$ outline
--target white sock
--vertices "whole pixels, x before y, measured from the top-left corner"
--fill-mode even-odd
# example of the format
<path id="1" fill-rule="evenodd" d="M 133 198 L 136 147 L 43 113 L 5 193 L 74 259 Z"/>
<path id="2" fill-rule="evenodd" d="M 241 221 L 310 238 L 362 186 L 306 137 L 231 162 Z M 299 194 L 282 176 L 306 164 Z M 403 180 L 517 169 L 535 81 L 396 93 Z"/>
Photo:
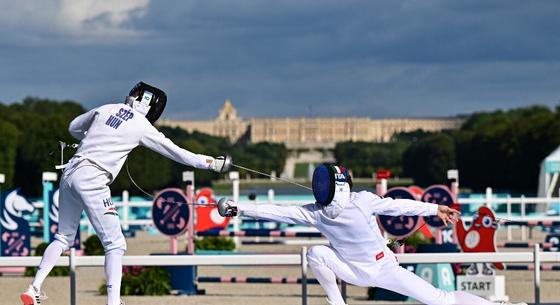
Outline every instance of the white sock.
<path id="1" fill-rule="evenodd" d="M 122 258 L 124 254 L 124 251 L 119 249 L 109 251 L 105 255 L 105 271 L 107 282 L 108 305 L 120 305 L 120 293 L 122 274 Z"/>
<path id="2" fill-rule="evenodd" d="M 343 299 L 340 291 L 337 284 L 336 280 L 336 276 L 334 272 L 326 266 L 318 264 L 310 264 L 310 266 L 316 279 L 317 279 L 322 287 L 325 291 L 327 295 L 330 302 L 337 305 L 342 304 L 346 304 Z"/>
<path id="3" fill-rule="evenodd" d="M 44 281 L 56 263 L 59 258 L 66 248 L 64 244 L 58 240 L 53 240 L 46 249 L 38 268 L 36 275 L 32 284 L 36 289 L 41 290 L 41 287 Z"/>

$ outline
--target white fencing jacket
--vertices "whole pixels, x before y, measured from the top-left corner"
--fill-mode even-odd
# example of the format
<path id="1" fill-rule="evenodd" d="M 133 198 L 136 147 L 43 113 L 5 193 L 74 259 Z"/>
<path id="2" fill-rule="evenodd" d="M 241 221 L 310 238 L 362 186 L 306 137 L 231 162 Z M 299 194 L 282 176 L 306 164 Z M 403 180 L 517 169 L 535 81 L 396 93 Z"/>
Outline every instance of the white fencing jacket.
<path id="1" fill-rule="evenodd" d="M 91 110 L 77 117 L 70 123 L 69 130 L 73 137 L 81 141 L 73 160 L 81 158 L 87 159 L 109 173 L 112 182 L 121 169 L 129 153 L 140 144 L 177 162 L 197 168 L 209 169 L 214 159 L 205 155 L 195 154 L 179 147 L 155 128 L 143 115 L 124 103 L 118 104 L 107 104 Z"/>
<path id="2" fill-rule="evenodd" d="M 374 263 L 384 256 L 393 255 L 387 247 L 387 241 L 381 233 L 376 220 L 375 215 L 399 216 L 403 215 L 408 216 L 432 216 L 437 215 L 438 206 L 435 204 L 405 199 L 382 198 L 370 192 L 351 192 L 350 198 L 341 214 L 334 219 L 326 217 L 319 206 L 315 203 L 302 206 L 284 206 L 265 204 L 238 203 L 238 207 L 241 216 L 245 216 L 279 222 L 314 226 L 330 241 L 332 247 L 342 258 L 348 262 L 363 263 L 367 265 Z M 380 255 L 381 251 L 385 254 Z"/>

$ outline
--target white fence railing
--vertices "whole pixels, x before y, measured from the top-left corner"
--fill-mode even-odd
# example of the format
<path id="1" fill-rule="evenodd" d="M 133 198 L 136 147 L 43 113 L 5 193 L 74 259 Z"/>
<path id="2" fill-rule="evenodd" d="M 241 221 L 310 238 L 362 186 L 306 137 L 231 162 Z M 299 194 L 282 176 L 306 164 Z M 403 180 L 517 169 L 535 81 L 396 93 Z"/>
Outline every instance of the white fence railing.
<path id="1" fill-rule="evenodd" d="M 123 260 L 123 266 L 246 266 L 287 265 L 300 266 L 302 274 L 301 289 L 303 305 L 307 305 L 307 272 L 306 247 L 303 247 L 300 254 L 267 255 L 205 255 L 179 256 L 173 255 L 151 256 L 125 256 Z M 534 263 L 534 282 L 535 304 L 540 304 L 540 286 L 541 282 L 540 271 L 541 263 L 560 263 L 560 253 L 550 252 L 541 252 L 537 244 L 532 252 L 498 253 L 441 253 L 419 254 L 396 254 L 400 263 L 474 263 L 493 262 L 516 263 Z M 76 267 L 101 267 L 104 263 L 104 256 L 75 256 L 75 249 L 71 249 L 70 256 L 62 257 L 57 261 L 56 266 L 68 266 L 70 270 L 70 295 L 71 305 L 76 305 Z M 0 267 L 30 267 L 37 266 L 40 261 L 40 257 L 0 257 Z"/>
<path id="2" fill-rule="evenodd" d="M 515 197 L 496 198 L 490 190 L 486 192 L 485 198 L 460 198 L 458 203 L 462 205 L 481 204 L 491 205 L 494 204 L 507 204 L 506 217 L 508 221 L 524 222 L 525 221 L 560 221 L 560 217 L 540 216 L 527 216 L 526 210 L 528 205 L 534 204 L 539 205 L 546 205 L 560 203 L 560 198 L 554 197 L 549 198 L 537 197 Z M 122 201 L 115 201 L 115 205 L 121 209 L 121 224 L 124 230 L 128 230 L 130 226 L 145 226 L 143 227 L 153 226 L 151 218 L 145 219 L 131 219 L 130 208 L 151 208 L 153 203 L 150 201 L 130 201 L 128 192 L 124 191 L 122 195 Z M 307 203 L 300 200 L 275 200 L 274 195 L 269 195 L 267 200 L 258 202 L 263 202 L 284 205 L 302 205 Z M 520 226 L 522 241 L 527 239 L 527 226 Z M 93 232 L 90 222 L 86 218 L 81 221 L 81 225 L 88 227 L 89 232 Z M 512 205 L 520 205 L 520 215 L 514 215 L 512 212 Z M 512 226 L 507 226 L 507 237 L 508 241 L 512 241 Z M 44 205 L 42 201 L 33 202 L 34 207 L 40 210 Z M 469 217 L 462 218 L 467 222 L 473 219 Z M 31 226 L 40 226 L 36 223 Z M 241 201 L 245 203 L 250 201 Z"/>

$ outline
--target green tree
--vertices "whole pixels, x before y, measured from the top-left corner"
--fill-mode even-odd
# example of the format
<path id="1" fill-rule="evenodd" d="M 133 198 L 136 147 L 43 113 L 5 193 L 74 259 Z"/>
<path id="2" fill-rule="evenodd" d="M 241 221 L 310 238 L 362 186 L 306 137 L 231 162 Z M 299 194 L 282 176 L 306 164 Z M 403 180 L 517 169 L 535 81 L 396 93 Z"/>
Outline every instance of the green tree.
<path id="1" fill-rule="evenodd" d="M 416 184 L 422 186 L 426 186 L 437 183 L 444 183 L 446 180 L 446 174 L 448 169 L 455 168 L 455 145 L 452 137 L 445 133 L 439 133 L 427 137 L 412 144 L 405 152 L 403 156 L 403 166 L 405 175 L 413 178 Z"/>
<path id="2" fill-rule="evenodd" d="M 13 179 L 13 185 L 21 187 L 24 193 L 31 196 L 37 196 L 41 194 L 41 173 L 45 171 L 55 171 L 54 166 L 60 161 L 58 140 L 70 143 L 75 141 L 67 131 L 70 121 L 76 116 L 84 112 L 83 108 L 78 104 L 68 101 L 60 103 L 55 101 L 30 97 L 25 99 L 21 104 L 15 103 L 2 109 L 0 116 L 1 121 L 13 124 L 20 132 L 15 163 Z"/>
<path id="3" fill-rule="evenodd" d="M 560 115 L 558 111 L 554 112 L 546 107 L 536 106 L 505 111 L 499 111 L 488 113 L 477 113 L 468 118 L 461 130 L 456 133 L 457 162 L 460 172 L 462 184 L 471 188 L 479 190 L 489 186 L 500 189 L 535 192 L 537 186 L 539 166 L 543 159 L 560 144 Z"/>
<path id="4" fill-rule="evenodd" d="M 282 144 L 269 143 L 265 142 L 242 145 L 234 145 L 229 150 L 233 158 L 234 162 L 248 168 L 257 169 L 262 172 L 269 173 L 274 171 L 278 174 L 282 173 L 288 153 L 287 148 Z M 248 173 L 244 170 L 239 170 L 241 176 L 249 175 L 255 177 L 255 173 Z"/>
<path id="5" fill-rule="evenodd" d="M 70 143 L 78 143 L 67 131 L 70 122 L 77 116 L 85 112 L 84 108 L 77 103 L 70 101 L 59 101 L 29 97 L 20 102 L 8 106 L 0 104 L 0 171 L 6 174 L 7 185 L 20 187 L 27 196 L 39 196 L 41 192 L 41 173 L 45 171 L 55 171 L 54 166 L 60 162 L 59 141 Z M 236 163 L 267 172 L 274 171 L 282 173 L 288 151 L 284 145 L 267 143 L 247 144 L 233 144 L 225 138 L 211 136 L 198 132 L 188 132 L 179 128 L 159 127 L 160 131 L 180 146 L 195 153 L 213 156 L 232 154 Z M 138 185 L 150 193 L 169 186 L 181 186 L 182 171 L 193 169 L 168 159 L 143 147 L 138 147 L 129 156 L 128 169 Z M 113 193 L 118 194 L 123 190 L 130 190 L 133 195 L 143 193 L 133 186 L 125 167 L 111 186 Z M 195 169 L 198 185 L 210 185 L 213 180 L 220 178 L 224 175 L 205 170 Z M 74 149 L 66 149 L 64 163 L 74 154 Z"/>
<path id="6" fill-rule="evenodd" d="M 21 133 L 18 130 L 14 125 L 8 122 L 0 121 L 0 173 L 3 173 L 5 175 L 5 179 L 4 188 L 14 188 L 14 176 L 16 168 L 17 149 L 20 136 Z"/>
<path id="7" fill-rule="evenodd" d="M 112 191 L 115 195 L 119 195 L 123 190 L 127 190 L 133 195 L 145 196 L 143 192 L 132 184 L 131 177 L 137 185 L 145 191 L 153 195 L 157 191 L 175 184 L 175 182 L 179 182 L 180 177 L 176 177 L 172 175 L 173 161 L 163 156 L 144 147 L 137 147 L 130 153 L 126 162 L 117 178 L 111 186 Z M 130 171 L 130 177 L 127 175 Z"/>
<path id="8" fill-rule="evenodd" d="M 398 141 L 400 142 L 386 143 L 352 142 L 341 142 L 336 145 L 334 151 L 335 158 L 337 162 L 352 170 L 354 177 L 371 177 L 374 172 L 379 169 L 390 169 L 394 175 L 398 176 L 402 174 L 402 154 L 410 144 L 405 141 Z"/>

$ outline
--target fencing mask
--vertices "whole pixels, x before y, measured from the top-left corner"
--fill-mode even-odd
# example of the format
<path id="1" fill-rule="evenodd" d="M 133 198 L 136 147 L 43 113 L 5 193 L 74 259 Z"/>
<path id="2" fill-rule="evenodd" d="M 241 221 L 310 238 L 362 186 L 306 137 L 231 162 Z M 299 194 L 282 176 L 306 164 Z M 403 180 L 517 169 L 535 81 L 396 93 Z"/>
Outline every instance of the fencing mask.
<path id="1" fill-rule="evenodd" d="M 326 164 L 322 164 L 315 169 L 312 180 L 312 188 L 317 204 L 319 204 L 326 216 L 332 219 L 336 218 L 342 211 L 349 200 L 352 183 L 351 177 L 347 169 L 341 166 Z"/>
<path id="2" fill-rule="evenodd" d="M 130 105 L 134 109 L 144 115 L 153 125 L 161 115 L 166 105 L 167 97 L 164 91 L 143 82 L 138 82 L 131 90 L 125 102 Z"/>

